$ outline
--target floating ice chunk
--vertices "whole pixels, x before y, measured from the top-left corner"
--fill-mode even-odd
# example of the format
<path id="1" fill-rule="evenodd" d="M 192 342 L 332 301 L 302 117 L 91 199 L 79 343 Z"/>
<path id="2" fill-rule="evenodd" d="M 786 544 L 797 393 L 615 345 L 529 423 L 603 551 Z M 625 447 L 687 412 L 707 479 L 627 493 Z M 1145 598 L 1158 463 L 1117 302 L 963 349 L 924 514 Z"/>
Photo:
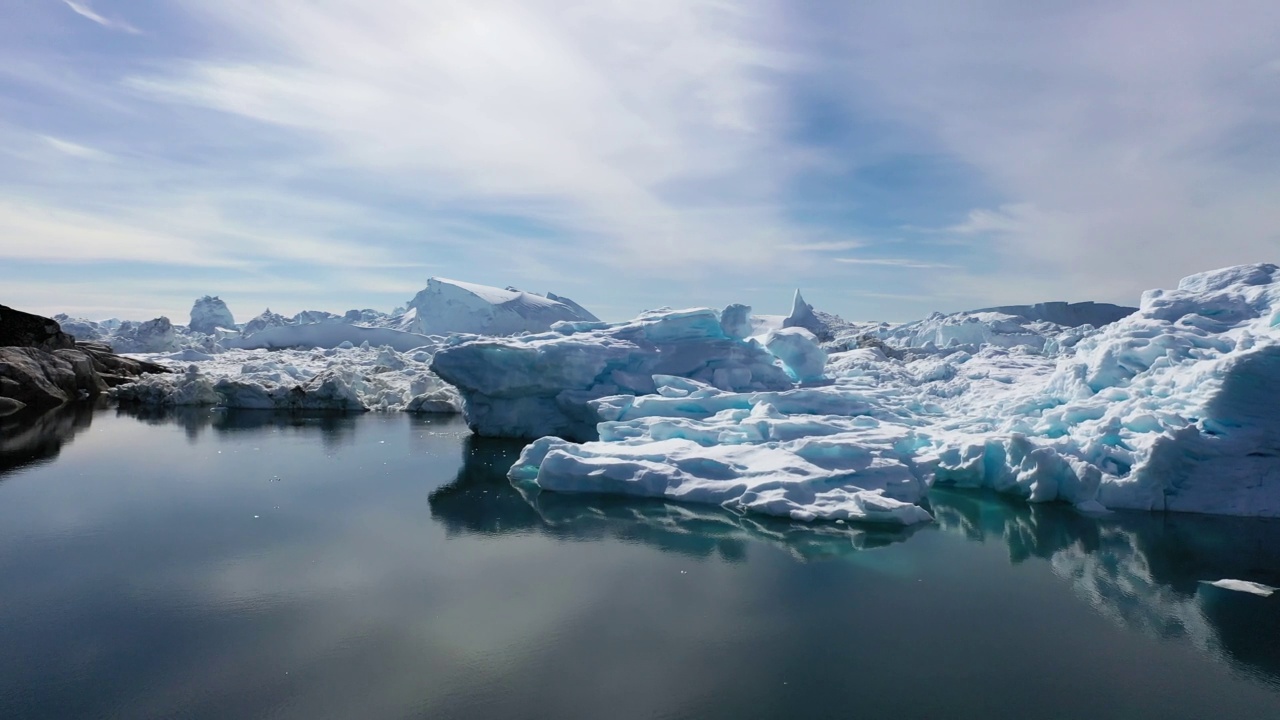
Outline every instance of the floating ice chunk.
<path id="1" fill-rule="evenodd" d="M 1269 597 L 1278 589 L 1265 585 L 1250 581 L 1230 579 L 1224 579 L 1216 581 L 1200 581 L 1203 583 L 1212 586 L 1228 590 L 1248 593 L 1264 597 Z"/>
<path id="2" fill-rule="evenodd" d="M 608 492 L 718 505 L 731 509 L 803 520 L 837 520 L 905 525 L 931 521 L 931 515 L 917 504 L 926 487 L 880 438 L 867 438 L 865 443 L 852 436 L 818 449 L 810 440 L 759 445 L 703 445 L 682 438 L 627 445 L 599 442 L 576 444 L 552 437 L 541 438 L 525 448 L 508 475 L 514 482 L 543 490 L 562 492 Z"/>

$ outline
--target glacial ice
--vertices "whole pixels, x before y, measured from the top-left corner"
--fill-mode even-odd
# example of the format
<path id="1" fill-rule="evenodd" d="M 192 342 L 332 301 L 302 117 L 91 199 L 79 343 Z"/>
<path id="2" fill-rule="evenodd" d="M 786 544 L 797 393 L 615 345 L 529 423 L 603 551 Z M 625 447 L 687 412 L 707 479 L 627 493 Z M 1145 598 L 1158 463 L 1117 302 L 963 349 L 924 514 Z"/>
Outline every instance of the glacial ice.
<path id="1" fill-rule="evenodd" d="M 544 296 L 512 289 L 502 289 L 441 278 L 430 278 L 427 287 L 412 299 L 400 325 L 401 329 L 426 335 L 444 335 L 452 333 L 466 333 L 488 335 L 511 335 L 524 332 L 546 332 L 557 321 L 599 321 L 596 317 L 571 300 L 551 295 Z"/>
<path id="2" fill-rule="evenodd" d="M 224 301 L 218 297 L 206 295 L 196 300 L 191 310 L 188 328 L 192 331 L 210 335 L 216 334 L 219 329 L 235 330 L 237 326 L 233 315 Z"/>
<path id="3" fill-rule="evenodd" d="M 800 388 L 743 388 L 727 373 L 661 371 L 617 344 L 616 326 L 564 328 L 564 336 L 462 345 L 441 352 L 435 366 L 486 414 L 501 406 L 502 423 L 478 423 L 481 432 L 518 435 L 543 429 L 581 443 L 546 437 L 530 446 L 512 470 L 512 480 L 528 487 L 571 492 L 616 492 L 721 504 L 740 510 L 790 516 L 919 523 L 929 515 L 902 510 L 894 503 L 921 503 L 928 483 L 990 488 L 1035 502 L 1065 501 L 1088 513 L 1114 509 L 1174 510 L 1234 515 L 1280 516 L 1280 374 L 1280 269 L 1264 264 L 1222 269 L 1185 278 L 1175 290 L 1147 292 L 1137 312 L 1101 328 L 1064 326 L 998 313 L 969 313 L 874 330 L 845 327 L 881 343 L 832 353 L 824 367 L 827 385 Z M 547 418 L 570 419 L 541 428 L 515 427 L 526 403 L 540 404 Z M 711 333 L 711 311 L 688 311 Z M 560 374 L 569 362 L 584 369 L 572 381 Z M 739 310 L 723 316 L 739 335 Z M 731 338 L 724 326 L 716 337 Z"/>
<path id="4" fill-rule="evenodd" d="M 1102 327 L 1134 313 L 1139 308 L 1087 301 L 1078 303 L 1056 302 L 1047 302 L 1030 305 L 1001 306 L 976 310 L 973 313 L 996 313 L 1021 317 L 1034 322 L 1047 322 L 1069 327 L 1079 327 L 1085 325 L 1096 327 Z"/>
<path id="5" fill-rule="evenodd" d="M 794 383 L 778 362 L 759 342 L 732 338 L 721 325 L 719 314 L 708 309 L 651 312 L 626 323 L 560 322 L 548 333 L 508 338 L 468 339 L 455 337 L 456 343 L 437 352 L 432 366 L 436 374 L 460 390 L 469 424 L 478 435 L 533 438 L 549 435 L 584 440 L 595 438 L 597 418 L 587 402 L 613 394 L 643 395 L 656 392 L 655 375 L 687 377 L 724 390 L 777 390 L 791 387 Z"/>
<path id="6" fill-rule="evenodd" d="M 852 323 L 813 309 L 796 292 L 790 316 L 754 316 L 748 306 L 652 312 L 625 323 L 602 323 L 570 300 L 436 279 L 402 312 L 301 313 L 290 320 L 268 311 L 240 328 L 217 328 L 209 335 L 158 319 L 144 323 L 65 320 L 70 327 L 184 371 L 117 388 L 122 401 L 237 407 L 465 411 L 478 434 L 538 439 L 511 472 L 521 487 L 566 492 L 615 492 L 724 505 L 735 510 L 805 519 L 841 519 L 903 524 L 928 521 L 926 490 L 931 484 L 989 488 L 1034 502 L 1066 502 L 1090 514 L 1111 509 L 1173 510 L 1232 515 L 1280 516 L 1280 328 L 1280 270 L 1260 263 L 1192 275 L 1172 290 L 1146 292 L 1136 312 L 1100 326 L 1080 320 L 1107 320 L 1127 309 L 1095 304 L 1015 306 L 929 317 L 909 324 Z M 504 337 L 419 332 L 427 326 L 481 329 L 490 333 L 543 332 Z"/>
<path id="7" fill-rule="evenodd" d="M 113 389 L 112 394 L 122 402 L 158 406 L 203 406 L 258 409 L 389 411 L 459 413 L 461 402 L 456 391 L 439 380 L 429 369 L 430 353 L 425 349 L 403 355 L 392 348 L 364 346 L 321 350 L 231 350 L 215 355 L 202 355 L 190 349 L 168 354 L 139 355 L 146 359 L 182 371 L 173 374 L 144 376 L 136 382 Z"/>
<path id="8" fill-rule="evenodd" d="M 336 322 L 318 322 L 303 324 L 273 325 L 264 327 L 252 333 L 221 341 L 222 345 L 229 349 L 337 348 L 344 343 L 358 345 L 366 343 L 376 346 L 387 346 L 402 353 L 424 347 L 439 346 L 444 339 L 387 328 L 367 327 Z"/>

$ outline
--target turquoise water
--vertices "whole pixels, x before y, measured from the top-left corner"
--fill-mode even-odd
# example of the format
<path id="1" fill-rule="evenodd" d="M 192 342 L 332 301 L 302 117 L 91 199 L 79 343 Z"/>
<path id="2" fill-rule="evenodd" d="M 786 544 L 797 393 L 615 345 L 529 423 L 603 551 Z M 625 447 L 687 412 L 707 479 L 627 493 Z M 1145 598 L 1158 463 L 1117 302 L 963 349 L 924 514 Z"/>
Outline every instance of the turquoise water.
<path id="1" fill-rule="evenodd" d="M 114 410 L 74 409 L 51 416 L 0 420 L 0 718 L 811 718 L 876 717 L 981 718 L 1280 718 L 1280 601 L 1206 586 L 1199 581 L 1234 577 L 1280 586 L 1280 523 L 1183 515 L 1120 514 L 1094 521 L 1061 507 L 1033 507 L 984 495 L 934 492 L 935 524 L 911 532 L 867 531 L 739 516 L 711 508 L 588 496 L 520 496 L 503 477 L 520 446 L 471 438 L 460 420 L 380 415 L 291 418 L 265 413 L 198 412 L 137 417 Z"/>

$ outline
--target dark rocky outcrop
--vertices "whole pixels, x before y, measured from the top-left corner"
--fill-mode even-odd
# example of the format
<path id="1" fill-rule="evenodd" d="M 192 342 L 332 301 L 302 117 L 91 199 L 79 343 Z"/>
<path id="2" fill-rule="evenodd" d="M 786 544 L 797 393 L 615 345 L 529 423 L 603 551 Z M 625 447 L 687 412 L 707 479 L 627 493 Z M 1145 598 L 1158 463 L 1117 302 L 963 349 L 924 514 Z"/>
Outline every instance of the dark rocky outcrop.
<path id="1" fill-rule="evenodd" d="M 48 351 L 74 347 L 76 342 L 74 337 L 63 332 L 57 322 L 51 319 L 36 315 L 19 311 L 0 304 L 0 346 L 30 347 Z"/>
<path id="2" fill-rule="evenodd" d="M 71 336 L 63 333 L 57 321 L 0 306 L 0 415 L 9 414 L 26 406 L 37 408 L 55 406 L 81 399 L 101 396 L 111 387 L 131 380 L 145 373 L 169 372 L 165 367 L 116 355 L 108 345 L 91 342 L 77 343 Z"/>

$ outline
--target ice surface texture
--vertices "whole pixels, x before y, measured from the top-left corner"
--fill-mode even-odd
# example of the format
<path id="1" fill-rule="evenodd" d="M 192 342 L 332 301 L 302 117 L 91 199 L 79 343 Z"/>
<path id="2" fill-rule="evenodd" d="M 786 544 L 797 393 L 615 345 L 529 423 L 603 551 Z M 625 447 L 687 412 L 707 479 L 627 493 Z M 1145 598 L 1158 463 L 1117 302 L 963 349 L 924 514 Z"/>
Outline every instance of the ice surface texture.
<path id="1" fill-rule="evenodd" d="M 422 334 L 467 333 L 489 335 L 509 335 L 524 332 L 546 332 L 555 323 L 561 321 L 598 321 L 596 317 L 571 300 L 550 295 L 546 296 L 514 290 L 506 290 L 440 278 L 431 278 L 426 288 L 410 301 L 402 329 Z"/>
<path id="2" fill-rule="evenodd" d="M 204 296 L 194 302 L 190 315 L 190 321 L 188 326 L 191 331 L 207 334 L 216 334 L 219 328 L 233 330 L 237 328 L 233 315 L 223 300 L 215 296 Z"/>
<path id="3" fill-rule="evenodd" d="M 173 374 L 145 376 L 135 383 L 115 388 L 112 393 L 122 402 L 162 406 L 210 406 L 234 408 L 309 410 L 372 410 L 458 413 L 461 403 L 456 391 L 444 384 L 429 370 L 430 352 L 427 348 L 403 355 L 388 347 L 361 346 L 319 350 L 286 350 L 270 352 L 259 350 L 233 350 L 210 356 L 189 349 L 177 353 L 146 355 L 146 359 L 185 371 Z"/>
<path id="4" fill-rule="evenodd" d="M 896 506 L 920 501 L 924 482 L 986 487 L 1035 501 L 1064 501 L 1091 512 L 1113 507 L 1280 517 L 1280 273 L 1275 265 L 1261 264 L 1222 269 L 1185 278 L 1175 290 L 1146 292 L 1137 312 L 1102 328 L 1071 328 L 993 312 L 936 317 L 879 333 L 904 351 L 894 358 L 875 347 L 836 353 L 825 364 L 830 385 L 770 393 L 700 369 L 671 372 L 655 363 L 614 325 L 516 341 L 459 346 L 440 353 L 435 366 L 481 411 L 472 425 L 489 434 L 533 434 L 538 427 L 517 426 L 526 409 L 562 437 L 595 439 L 587 427 L 597 418 L 599 441 L 579 444 L 548 438 L 531 445 L 511 472 L 515 482 L 556 491 L 620 492 L 722 504 L 746 510 L 804 518 L 839 518 L 911 523 L 928 517 Z M 720 355 L 708 316 L 679 318 L 703 329 L 702 345 L 684 338 L 684 351 L 701 361 Z M 725 313 L 734 328 L 741 327 L 740 313 Z M 679 343 L 651 357 L 682 353 Z"/>
<path id="5" fill-rule="evenodd" d="M 653 312 L 626 323 L 577 322 L 556 324 L 551 332 L 510 338 L 469 340 L 441 350 L 433 362 L 434 372 L 461 391 L 468 422 L 476 433 L 489 436 L 537 438 L 548 434 L 582 441 L 596 438 L 597 417 L 587 402 L 610 395 L 644 395 L 656 392 L 655 375 L 690 378 L 723 390 L 741 391 L 778 390 L 793 387 L 794 381 L 774 355 L 756 341 L 741 339 L 741 312 L 730 313 L 730 327 L 727 333 L 717 312 L 707 309 Z M 811 375 L 814 359 L 822 351 L 799 331 L 786 336 L 787 353 L 803 365 L 793 374 Z"/>

